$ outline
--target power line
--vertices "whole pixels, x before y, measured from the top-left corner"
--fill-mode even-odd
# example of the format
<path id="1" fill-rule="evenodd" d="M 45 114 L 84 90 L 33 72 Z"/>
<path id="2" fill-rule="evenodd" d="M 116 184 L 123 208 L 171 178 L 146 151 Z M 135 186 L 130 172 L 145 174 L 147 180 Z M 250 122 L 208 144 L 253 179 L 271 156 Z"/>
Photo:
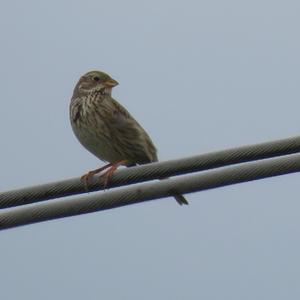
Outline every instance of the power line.
<path id="1" fill-rule="evenodd" d="M 186 158 L 161 162 L 118 170 L 114 174 L 111 181 L 110 187 L 115 187 L 166 177 L 179 175 L 222 167 L 234 164 L 291 154 L 300 152 L 300 137 L 293 137 L 287 139 L 230 149 L 204 154 Z M 79 177 L 71 179 L 10 191 L 0 193 L 0 208 L 6 208 L 28 204 L 87 192 Z M 99 179 L 93 182 L 89 187 L 89 191 L 94 191 L 103 189 L 103 185 L 99 183 Z"/>
<path id="2" fill-rule="evenodd" d="M 220 187 L 233 184 L 265 178 L 275 176 L 292 173 L 300 171 L 300 154 L 294 154 L 285 157 L 277 158 L 256 162 L 246 163 L 239 166 L 229 167 L 224 169 L 211 171 L 200 174 L 184 176 L 167 180 L 152 183 L 140 184 L 132 187 L 122 188 L 104 193 L 99 192 L 94 194 L 71 199 L 69 198 L 46 203 L 42 203 L 27 207 L 21 207 L 13 209 L 0 213 L 0 230 L 28 224 L 66 217 L 89 213 L 142 202 L 170 196 L 175 192 L 183 194 Z"/>

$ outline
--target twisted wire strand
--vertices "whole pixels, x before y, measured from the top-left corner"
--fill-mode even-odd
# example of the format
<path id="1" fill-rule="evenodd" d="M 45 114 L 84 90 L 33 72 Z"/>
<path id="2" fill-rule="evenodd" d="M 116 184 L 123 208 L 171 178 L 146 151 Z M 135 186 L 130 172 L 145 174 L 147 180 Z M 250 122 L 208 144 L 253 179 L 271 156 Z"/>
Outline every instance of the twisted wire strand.
<path id="1" fill-rule="evenodd" d="M 11 209 L 6 211 L 0 212 L 0 230 L 28 224 L 66 217 L 95 212 L 156 199 L 173 195 L 174 191 L 181 194 L 189 193 L 255 180 L 275 176 L 292 173 L 300 171 L 300 154 L 295 154 L 284 157 L 255 162 L 251 162 L 238 166 L 230 167 L 219 170 L 209 171 L 204 173 L 193 175 L 189 175 L 152 183 L 139 184 L 132 187 L 122 188 L 104 193 L 99 192 L 94 194 L 70 199 L 70 198 L 45 203 L 41 203 L 30 206 Z"/>
<path id="2" fill-rule="evenodd" d="M 180 159 L 154 163 L 146 165 L 117 170 L 113 176 L 110 184 L 110 188 L 166 177 L 174 176 L 222 167 L 234 164 L 291 154 L 300 152 L 300 136 L 270 142 L 224 150 Z M 87 192 L 86 188 L 79 177 L 69 179 L 10 191 L 0 193 L 0 208 L 6 208 L 28 204 Z M 89 192 L 103 189 L 104 188 L 99 179 L 95 178 L 89 186 Z"/>

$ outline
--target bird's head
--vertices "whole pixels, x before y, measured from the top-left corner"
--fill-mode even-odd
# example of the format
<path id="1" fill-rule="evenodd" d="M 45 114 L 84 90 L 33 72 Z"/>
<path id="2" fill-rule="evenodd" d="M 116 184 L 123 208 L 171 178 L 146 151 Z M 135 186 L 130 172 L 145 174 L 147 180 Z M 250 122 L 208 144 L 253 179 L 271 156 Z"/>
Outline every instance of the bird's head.
<path id="1" fill-rule="evenodd" d="M 90 71 L 81 77 L 76 85 L 74 90 L 73 97 L 76 97 L 88 94 L 92 92 L 102 91 L 106 94 L 112 95 L 111 94 L 112 88 L 119 84 L 118 83 L 118 82 L 110 77 L 109 75 L 103 72 L 99 71 Z"/>

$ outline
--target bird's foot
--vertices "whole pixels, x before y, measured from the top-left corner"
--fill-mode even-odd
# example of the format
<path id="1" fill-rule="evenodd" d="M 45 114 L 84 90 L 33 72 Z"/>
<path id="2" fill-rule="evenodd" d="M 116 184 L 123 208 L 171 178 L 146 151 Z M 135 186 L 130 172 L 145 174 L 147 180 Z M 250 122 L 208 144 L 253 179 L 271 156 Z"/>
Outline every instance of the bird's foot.
<path id="1" fill-rule="evenodd" d="M 88 192 L 88 186 L 90 182 L 92 177 L 97 174 L 108 168 L 109 168 L 113 165 L 110 163 L 100 168 L 90 171 L 82 176 L 81 179 L 81 180 L 84 184 L 86 192 L 87 190 Z"/>
<path id="2" fill-rule="evenodd" d="M 101 177 L 103 181 L 102 180 L 103 184 L 105 190 L 106 189 L 110 183 L 113 174 L 117 169 L 118 167 L 122 165 L 126 165 L 127 161 L 125 160 L 123 160 L 116 163 L 112 164 L 108 167 L 108 169 Z"/>

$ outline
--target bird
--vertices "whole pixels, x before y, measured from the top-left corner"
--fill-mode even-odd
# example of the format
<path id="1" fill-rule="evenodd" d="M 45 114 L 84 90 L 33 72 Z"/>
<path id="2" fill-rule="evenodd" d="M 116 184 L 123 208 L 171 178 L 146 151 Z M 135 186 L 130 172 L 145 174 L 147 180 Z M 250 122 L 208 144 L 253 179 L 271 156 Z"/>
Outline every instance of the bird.
<path id="1" fill-rule="evenodd" d="M 157 150 L 149 135 L 127 110 L 116 100 L 112 96 L 112 89 L 119 84 L 119 83 L 106 73 L 101 71 L 90 71 L 81 76 L 75 87 L 70 102 L 69 113 L 71 126 L 75 135 L 81 144 L 90 152 L 103 161 L 108 163 L 102 167 L 91 171 L 81 177 L 86 184 L 92 176 L 105 170 L 104 186 L 107 186 L 114 171 L 120 166 L 130 167 L 136 165 L 141 165 L 158 161 Z M 173 196 L 180 205 L 187 205 L 188 201 L 181 194 L 174 194 Z"/>

